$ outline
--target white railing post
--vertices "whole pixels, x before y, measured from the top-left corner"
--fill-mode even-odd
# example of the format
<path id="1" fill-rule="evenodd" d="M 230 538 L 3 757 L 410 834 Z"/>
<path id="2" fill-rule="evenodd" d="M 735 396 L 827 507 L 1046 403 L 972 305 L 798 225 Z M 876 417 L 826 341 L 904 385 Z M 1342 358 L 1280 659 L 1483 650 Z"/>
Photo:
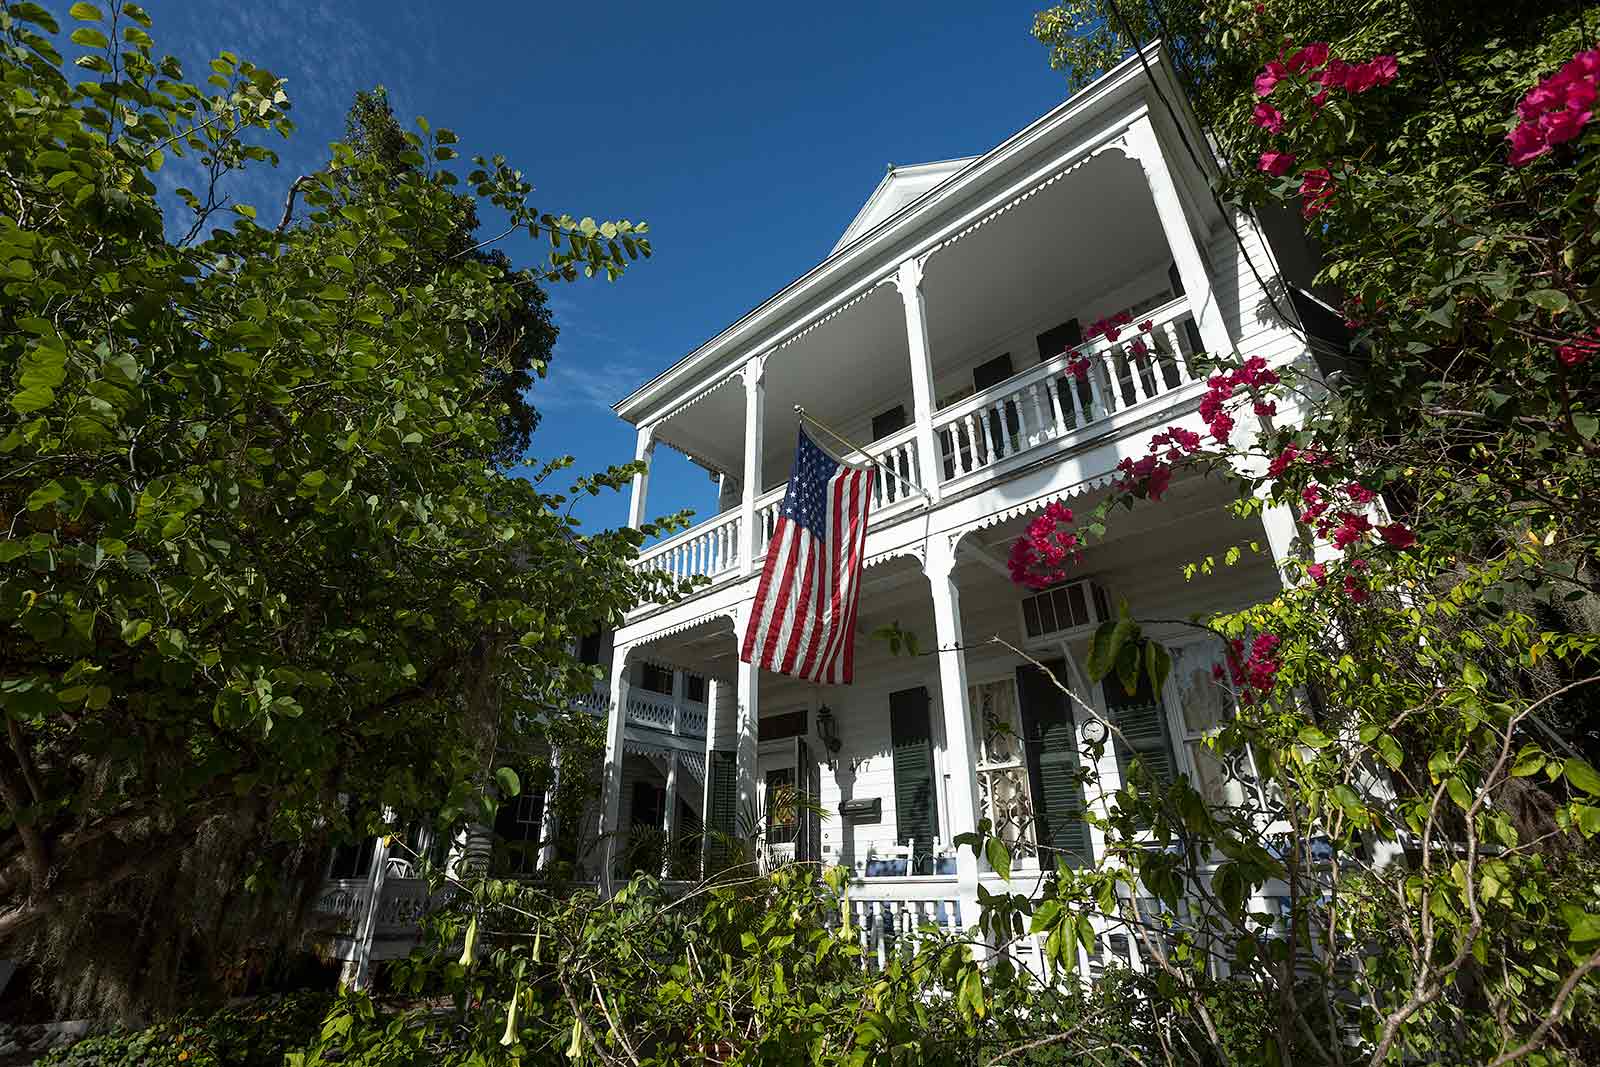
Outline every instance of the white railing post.
<path id="1" fill-rule="evenodd" d="M 649 473 L 647 469 L 634 475 L 632 480 L 629 517 L 629 527 L 637 528 L 645 522 Z M 649 464 L 652 460 L 655 445 L 653 424 L 638 427 L 637 434 L 635 460 Z"/>
<path id="2" fill-rule="evenodd" d="M 740 573 L 745 576 L 754 573 L 754 563 L 759 543 L 755 502 L 761 492 L 763 452 L 764 414 L 764 369 L 767 355 L 757 355 L 748 360 L 741 370 L 745 389 L 745 430 L 743 464 L 744 468 L 741 505 L 743 545 L 739 554 Z"/>
<path id="3" fill-rule="evenodd" d="M 1174 180 L 1170 157 L 1162 144 L 1149 115 L 1145 115 L 1133 123 L 1126 135 L 1130 153 L 1141 164 L 1164 233 L 1175 262 L 1204 344 L 1214 354 L 1230 354 L 1234 349 L 1234 343 L 1216 299 L 1203 248 L 1196 239 L 1185 203 Z"/>
<path id="4" fill-rule="evenodd" d="M 940 498 L 940 476 L 939 459 L 933 427 L 933 377 L 925 302 L 920 287 L 923 275 L 923 266 L 920 260 L 913 258 L 900 263 L 895 276 L 895 284 L 902 297 L 911 367 L 914 412 L 920 464 L 919 481 L 931 504 Z"/>

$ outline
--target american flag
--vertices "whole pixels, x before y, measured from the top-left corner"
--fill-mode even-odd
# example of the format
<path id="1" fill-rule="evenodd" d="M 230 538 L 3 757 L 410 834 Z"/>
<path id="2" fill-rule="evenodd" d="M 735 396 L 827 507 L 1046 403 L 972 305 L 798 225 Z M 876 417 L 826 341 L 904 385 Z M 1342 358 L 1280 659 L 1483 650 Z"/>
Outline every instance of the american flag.
<path id="1" fill-rule="evenodd" d="M 811 440 L 801 427 L 792 472 L 767 554 L 741 651 L 741 660 L 777 673 L 830 684 L 850 684 L 853 672 L 853 638 L 874 469 L 850 466 L 832 457 Z"/>

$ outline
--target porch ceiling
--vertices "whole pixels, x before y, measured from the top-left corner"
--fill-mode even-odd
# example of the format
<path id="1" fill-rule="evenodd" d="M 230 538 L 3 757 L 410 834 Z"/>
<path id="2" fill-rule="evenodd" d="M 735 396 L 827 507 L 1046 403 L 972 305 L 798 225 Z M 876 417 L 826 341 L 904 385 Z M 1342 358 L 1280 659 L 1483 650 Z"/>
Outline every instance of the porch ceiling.
<path id="1" fill-rule="evenodd" d="M 923 286 L 929 318 L 930 342 L 937 368 L 954 367 L 982 348 L 1055 310 L 1063 319 L 1078 316 L 1083 325 L 1109 309 L 1100 305 L 1110 292 L 1154 268 L 1165 269 L 1171 256 L 1140 164 L 1113 150 L 1100 155 L 934 255 L 928 261 Z M 1020 369 L 1037 358 L 1037 352 L 1013 353 L 1013 365 Z"/>

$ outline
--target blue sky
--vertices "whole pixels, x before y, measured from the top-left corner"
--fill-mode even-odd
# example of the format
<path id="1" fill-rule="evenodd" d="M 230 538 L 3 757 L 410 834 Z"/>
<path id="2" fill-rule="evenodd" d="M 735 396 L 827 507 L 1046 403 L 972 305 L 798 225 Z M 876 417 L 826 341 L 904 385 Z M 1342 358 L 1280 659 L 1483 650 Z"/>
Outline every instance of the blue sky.
<path id="1" fill-rule="evenodd" d="M 1059 101 L 1065 89 L 1028 29 L 1043 0 L 903 3 L 812 3 L 784 8 L 739 3 L 430 3 L 291 0 L 146 0 L 158 46 L 180 57 L 193 78 L 219 49 L 229 49 L 287 79 L 298 131 L 283 152 L 281 172 L 257 175 L 232 192 L 273 215 L 292 176 L 321 165 L 355 90 L 385 84 L 403 122 L 420 114 L 459 133 L 465 154 L 502 152 L 534 182 L 539 209 L 649 222 L 656 253 L 613 285 L 600 280 L 553 286 L 549 298 L 562 331 L 552 375 L 534 391 L 544 419 L 531 448 L 541 458 L 570 452 L 584 471 L 632 459 L 634 431 L 615 417 L 610 405 L 823 258 L 891 162 L 904 164 L 984 152 Z M 652 476 L 650 511 L 715 507 L 715 490 L 703 472 L 663 446 Z M 577 512 L 591 527 L 625 522 L 627 497 L 608 495 L 581 505 Z M 515 238 L 503 247 L 524 263 L 540 251 Z"/>

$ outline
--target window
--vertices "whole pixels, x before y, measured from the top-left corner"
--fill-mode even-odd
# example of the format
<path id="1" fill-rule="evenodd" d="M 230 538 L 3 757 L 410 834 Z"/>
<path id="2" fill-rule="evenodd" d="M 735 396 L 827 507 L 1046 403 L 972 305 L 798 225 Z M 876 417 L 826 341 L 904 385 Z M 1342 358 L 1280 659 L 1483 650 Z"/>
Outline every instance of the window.
<path id="1" fill-rule="evenodd" d="M 808 712 L 804 709 L 763 717 L 758 720 L 758 740 L 763 741 L 775 740 L 808 735 Z"/>
<path id="2" fill-rule="evenodd" d="M 1180 726 L 1184 748 L 1196 780 L 1195 785 L 1210 806 L 1240 805 L 1244 802 L 1243 787 L 1237 774 L 1232 773 L 1205 745 L 1204 739 L 1232 718 L 1234 711 L 1232 697 L 1225 685 L 1213 676 L 1213 667 L 1224 662 L 1222 647 L 1212 638 L 1170 647 L 1173 660 L 1172 676 L 1181 712 Z"/>
<path id="3" fill-rule="evenodd" d="M 673 691 L 673 670 L 653 663 L 646 662 L 641 664 L 639 685 L 643 689 L 660 694 L 671 695 Z"/>
<path id="4" fill-rule="evenodd" d="M 1050 677 L 1065 684 L 1070 676 L 1064 659 L 1042 664 L 1049 673 L 1030 663 L 1016 669 L 1016 680 L 1021 709 L 1023 740 L 1033 807 L 1034 829 L 1038 845 L 1063 851 L 1071 863 L 1081 865 L 1092 861 L 1091 839 L 1084 815 L 1086 806 L 1075 716 L 1069 698 Z"/>
<path id="5" fill-rule="evenodd" d="M 1040 361 L 1044 362 L 1082 343 L 1082 331 L 1078 319 L 1074 318 L 1037 335 L 1036 341 Z"/>
<path id="6" fill-rule="evenodd" d="M 1115 743 L 1118 766 L 1125 783 L 1132 783 L 1131 766 L 1136 758 L 1157 785 L 1169 784 L 1176 775 L 1176 762 L 1165 708 L 1159 695 L 1152 691 L 1148 674 L 1140 670 L 1136 692 L 1129 693 L 1114 673 L 1103 680 L 1102 687 L 1109 720 L 1121 731 Z"/>
<path id="7" fill-rule="evenodd" d="M 897 844 L 914 844 L 919 849 L 931 852 L 938 830 L 929 696 L 925 687 L 918 687 L 890 693 L 890 707 Z"/>
<path id="8" fill-rule="evenodd" d="M 908 421 L 903 403 L 873 417 L 871 425 L 871 440 L 876 441 L 888 436 L 905 427 Z"/>
<path id="9" fill-rule="evenodd" d="M 733 842 L 737 828 L 738 784 L 737 753 L 732 750 L 714 750 L 709 753 L 707 773 L 709 778 L 707 790 L 706 851 L 706 875 L 715 874 L 727 868 L 734 857 Z"/>
<path id="10" fill-rule="evenodd" d="M 987 415 L 991 453 L 1001 457 L 1008 455 L 1017 450 L 1016 439 L 1020 433 L 1019 413 L 1015 403 L 1006 403 L 1005 408 L 1005 422 L 1003 427 L 999 415 L 991 411 Z M 1004 353 L 974 368 L 973 375 L 975 390 L 980 392 L 1004 381 L 1014 375 L 1010 354 Z"/>
<path id="11" fill-rule="evenodd" d="M 794 767 L 769 769 L 765 777 L 765 809 L 767 813 L 767 840 L 769 844 L 789 843 L 795 841 L 797 822 L 796 774 Z"/>
<path id="12" fill-rule="evenodd" d="M 524 875 L 536 872 L 542 836 L 545 797 L 543 791 L 538 789 L 526 789 L 519 795 L 502 802 L 497 813 L 494 830 L 498 838 L 494 865 L 498 873 L 505 875 Z"/>
<path id="13" fill-rule="evenodd" d="M 330 866 L 328 877 L 332 879 L 351 879 L 364 878 L 369 875 L 377 838 L 369 836 L 359 841 L 342 844 L 335 849 Z"/>
<path id="14" fill-rule="evenodd" d="M 997 384 L 1012 376 L 1013 372 L 1010 353 L 1004 353 L 977 366 L 973 372 L 974 390 L 980 392 Z"/>
<path id="15" fill-rule="evenodd" d="M 663 826 L 666 800 L 666 792 L 664 786 L 647 781 L 635 781 L 633 789 L 632 802 L 630 810 L 631 823 L 633 827 L 650 827 L 659 829 Z"/>
<path id="16" fill-rule="evenodd" d="M 601 633 L 598 630 L 581 638 L 578 647 L 578 657 L 581 662 L 587 664 L 599 664 L 602 646 Z"/>
<path id="17" fill-rule="evenodd" d="M 703 675 L 685 673 L 685 698 L 690 701 L 703 704 L 707 702 L 707 680 Z"/>

